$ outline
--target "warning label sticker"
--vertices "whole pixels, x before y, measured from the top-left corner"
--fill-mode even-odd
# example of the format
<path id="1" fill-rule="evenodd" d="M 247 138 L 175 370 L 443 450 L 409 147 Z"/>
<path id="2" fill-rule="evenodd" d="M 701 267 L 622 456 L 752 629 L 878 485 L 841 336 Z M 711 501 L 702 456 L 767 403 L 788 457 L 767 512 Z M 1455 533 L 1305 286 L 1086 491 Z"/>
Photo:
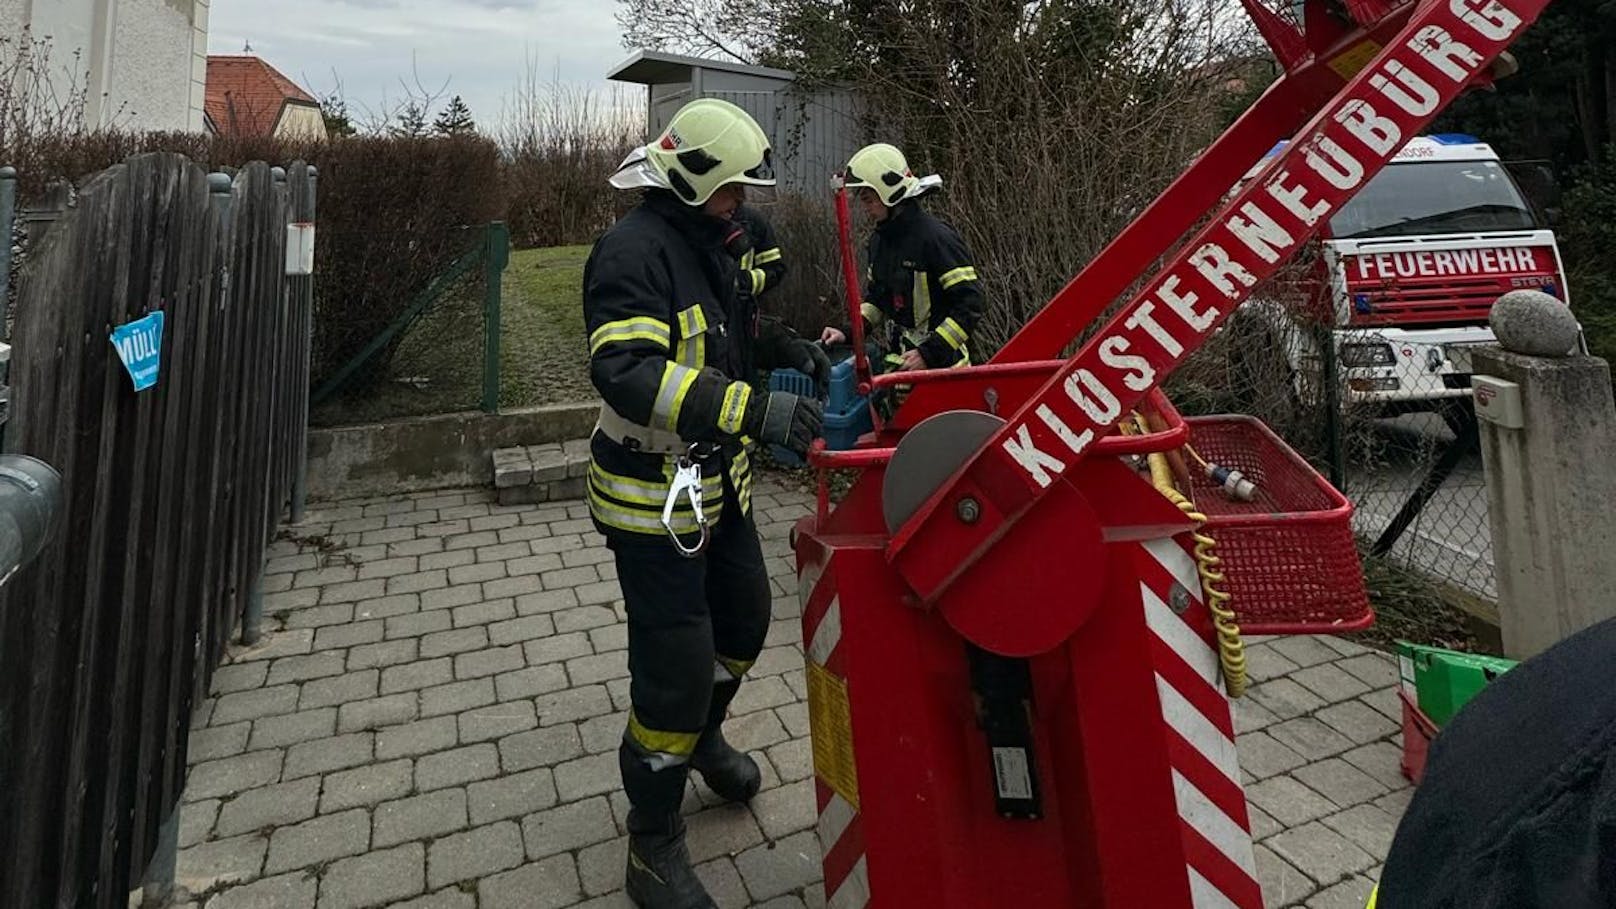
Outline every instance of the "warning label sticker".
<path id="1" fill-rule="evenodd" d="M 807 667 L 808 697 L 813 758 L 816 774 L 856 810 L 859 806 L 857 772 L 854 758 L 849 699 L 846 682 L 828 672 L 824 667 L 809 661 Z"/>
<path id="2" fill-rule="evenodd" d="M 1330 60 L 1328 66 L 1344 79 L 1350 79 L 1368 65 L 1382 49 L 1381 45 L 1372 40 L 1366 40 Z"/>
<path id="3" fill-rule="evenodd" d="M 1023 800 L 1031 799 L 1033 795 L 1029 764 L 1025 750 L 1021 748 L 994 747 L 992 751 L 999 798 Z"/>

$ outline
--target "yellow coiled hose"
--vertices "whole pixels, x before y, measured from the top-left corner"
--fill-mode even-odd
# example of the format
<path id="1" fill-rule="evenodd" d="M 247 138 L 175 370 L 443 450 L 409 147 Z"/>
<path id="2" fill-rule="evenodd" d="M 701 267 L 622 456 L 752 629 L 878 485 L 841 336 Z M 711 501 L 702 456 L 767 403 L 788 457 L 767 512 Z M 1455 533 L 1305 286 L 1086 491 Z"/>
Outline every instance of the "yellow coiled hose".
<path id="1" fill-rule="evenodd" d="M 1157 452 L 1147 456 L 1152 482 L 1155 488 L 1199 526 L 1190 534 L 1195 543 L 1194 552 L 1201 583 L 1217 636 L 1220 661 L 1229 697 L 1236 698 L 1242 697 L 1248 686 L 1247 668 L 1243 642 L 1235 613 L 1227 606 L 1232 596 L 1222 588 L 1227 576 L 1219 570 L 1221 559 L 1215 554 L 1216 540 L 1203 530 L 1209 517 L 1197 510 L 1192 501 L 1177 489 L 1172 470 L 1165 454 Z M 1122 427 L 1126 434 L 1148 434 L 1150 430 L 1143 417 L 1135 412 L 1132 426 L 1125 420 Z"/>

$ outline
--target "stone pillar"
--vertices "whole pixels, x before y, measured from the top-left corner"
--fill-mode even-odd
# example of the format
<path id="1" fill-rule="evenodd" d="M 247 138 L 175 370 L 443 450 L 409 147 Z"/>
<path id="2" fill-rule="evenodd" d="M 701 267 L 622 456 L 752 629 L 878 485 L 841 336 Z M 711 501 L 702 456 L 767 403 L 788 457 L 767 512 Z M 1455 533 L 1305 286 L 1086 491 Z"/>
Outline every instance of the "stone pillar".
<path id="1" fill-rule="evenodd" d="M 1508 294 L 1495 305 L 1492 320 L 1500 345 L 1473 351 L 1474 387 L 1488 489 L 1489 512 L 1499 594 L 1500 629 L 1506 656 L 1524 660 L 1584 628 L 1616 616 L 1616 452 L 1616 413 L 1609 366 L 1604 360 L 1576 353 L 1578 326 L 1567 308 L 1553 298 L 1535 291 Z"/>

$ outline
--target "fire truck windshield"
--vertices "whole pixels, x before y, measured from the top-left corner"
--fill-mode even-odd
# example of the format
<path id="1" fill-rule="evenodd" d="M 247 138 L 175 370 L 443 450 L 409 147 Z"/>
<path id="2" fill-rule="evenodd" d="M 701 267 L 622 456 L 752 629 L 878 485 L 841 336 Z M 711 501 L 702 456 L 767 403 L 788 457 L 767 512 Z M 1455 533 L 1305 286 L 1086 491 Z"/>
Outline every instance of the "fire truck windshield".
<path id="1" fill-rule="evenodd" d="M 1420 161 L 1389 165 L 1331 220 L 1331 234 L 1338 239 L 1522 230 L 1536 227 L 1534 214 L 1504 167 L 1496 161 Z"/>

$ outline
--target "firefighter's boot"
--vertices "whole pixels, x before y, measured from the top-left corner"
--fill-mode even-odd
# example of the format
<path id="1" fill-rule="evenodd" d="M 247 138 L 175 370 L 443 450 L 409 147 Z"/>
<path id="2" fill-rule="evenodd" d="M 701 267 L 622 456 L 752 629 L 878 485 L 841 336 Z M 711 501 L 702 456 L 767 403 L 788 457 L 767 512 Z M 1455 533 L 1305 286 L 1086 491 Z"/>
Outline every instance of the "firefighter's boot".
<path id="1" fill-rule="evenodd" d="M 630 834 L 626 870 L 626 892 L 631 901 L 642 909 L 718 909 L 694 872 L 686 844 L 684 823 L 680 815 L 649 815 L 631 809 L 628 821 Z"/>
<path id="2" fill-rule="evenodd" d="M 759 791 L 761 784 L 761 773 L 755 761 L 748 755 L 732 747 L 723 737 L 722 726 L 729 705 L 739 688 L 739 680 L 715 683 L 710 706 L 708 724 L 690 759 L 690 766 L 698 772 L 715 794 L 728 801 L 743 803 L 750 801 Z"/>

